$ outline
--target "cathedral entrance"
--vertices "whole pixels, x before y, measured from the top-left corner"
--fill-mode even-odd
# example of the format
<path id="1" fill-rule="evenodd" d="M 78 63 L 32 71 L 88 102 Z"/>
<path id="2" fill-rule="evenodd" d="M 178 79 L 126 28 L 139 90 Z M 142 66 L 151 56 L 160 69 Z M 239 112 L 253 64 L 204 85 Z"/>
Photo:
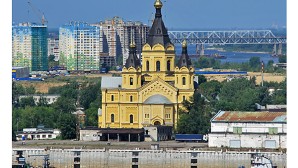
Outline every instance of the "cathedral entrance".
<path id="1" fill-rule="evenodd" d="M 155 120 L 154 125 L 160 125 L 162 124 L 158 121 L 156 121 Z"/>

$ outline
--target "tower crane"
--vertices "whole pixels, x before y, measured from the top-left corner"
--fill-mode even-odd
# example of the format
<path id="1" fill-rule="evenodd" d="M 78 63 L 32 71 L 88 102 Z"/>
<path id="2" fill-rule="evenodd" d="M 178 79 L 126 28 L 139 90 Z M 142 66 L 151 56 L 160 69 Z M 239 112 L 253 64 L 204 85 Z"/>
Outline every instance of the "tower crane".
<path id="1" fill-rule="evenodd" d="M 32 4 L 31 0 L 28 0 L 27 4 L 28 2 L 28 4 L 33 10 L 38 17 L 41 17 L 41 24 L 44 25 L 46 24 L 44 23 L 48 23 L 48 22 L 45 17 L 44 14 L 45 13 L 43 13 Z"/>

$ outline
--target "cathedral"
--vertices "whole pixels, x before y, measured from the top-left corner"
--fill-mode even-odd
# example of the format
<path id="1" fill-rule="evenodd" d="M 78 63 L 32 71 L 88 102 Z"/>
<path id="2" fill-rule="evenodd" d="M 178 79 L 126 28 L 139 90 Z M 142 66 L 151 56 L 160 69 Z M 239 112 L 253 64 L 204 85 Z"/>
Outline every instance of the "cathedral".
<path id="1" fill-rule="evenodd" d="M 122 70 L 122 77 L 103 77 L 101 86 L 102 92 L 102 110 L 99 114 L 98 119 L 98 128 L 142 128 L 150 126 L 159 126 L 159 125 L 175 127 L 178 119 L 178 110 L 182 105 L 183 100 L 188 99 L 193 95 L 195 90 L 194 73 L 194 69 L 187 52 L 187 44 L 185 40 L 182 45 L 182 52 L 179 61 L 175 65 L 175 47 L 170 39 L 162 18 L 161 8 L 164 6 L 160 0 L 156 0 L 154 6 L 156 10 L 155 17 L 146 42 L 142 48 L 142 61 L 137 57 L 136 46 L 133 40 L 130 42 L 129 56 Z"/>

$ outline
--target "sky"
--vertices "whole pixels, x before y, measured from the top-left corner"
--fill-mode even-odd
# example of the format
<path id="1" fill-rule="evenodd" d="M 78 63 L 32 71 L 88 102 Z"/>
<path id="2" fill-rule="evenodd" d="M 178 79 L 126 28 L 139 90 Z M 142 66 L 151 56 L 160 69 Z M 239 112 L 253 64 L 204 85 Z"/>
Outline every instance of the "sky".
<path id="1" fill-rule="evenodd" d="M 287 23 L 286 17 L 286 0 L 162 0 L 164 5 L 162 11 L 164 21 L 169 30 L 182 29 L 188 29 L 192 30 L 205 29 L 236 29 L 255 28 L 259 29 L 279 27 L 280 28 L 285 27 Z M 152 13 L 156 13 L 153 5 L 155 0 L 88 0 L 84 1 L 74 0 L 12 0 L 12 22 L 16 24 L 22 22 L 40 22 L 42 12 L 48 21 L 48 28 L 57 28 L 66 23 L 73 21 L 82 21 L 90 23 L 98 22 L 116 16 L 120 16 L 126 21 L 141 21 L 146 24 L 150 23 L 149 20 L 153 17 Z M 29 6 L 28 1 L 30 1 L 33 7 Z"/>

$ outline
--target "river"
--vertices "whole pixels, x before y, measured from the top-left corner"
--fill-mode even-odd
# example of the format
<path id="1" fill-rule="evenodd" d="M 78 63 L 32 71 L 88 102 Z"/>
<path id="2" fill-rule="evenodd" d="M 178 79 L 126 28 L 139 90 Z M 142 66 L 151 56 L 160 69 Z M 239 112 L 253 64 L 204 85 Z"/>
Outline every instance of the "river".
<path id="1" fill-rule="evenodd" d="M 222 55 L 228 57 L 225 59 L 218 59 L 216 60 L 220 60 L 221 63 L 230 62 L 238 63 L 247 62 L 249 61 L 251 57 L 260 57 L 260 60 L 264 62 L 264 64 L 267 64 L 269 60 L 273 60 L 275 62 L 273 63 L 278 63 L 278 58 L 276 57 L 272 57 L 270 53 L 262 52 L 229 52 L 218 50 L 213 49 L 209 50 L 210 49 L 205 49 L 205 54 L 208 55 L 218 53 L 216 54 Z M 196 46 L 194 45 L 188 45 L 188 54 L 195 54 L 196 52 Z M 176 54 L 179 55 L 181 54 L 181 49 L 182 51 L 181 45 L 176 45 Z"/>

